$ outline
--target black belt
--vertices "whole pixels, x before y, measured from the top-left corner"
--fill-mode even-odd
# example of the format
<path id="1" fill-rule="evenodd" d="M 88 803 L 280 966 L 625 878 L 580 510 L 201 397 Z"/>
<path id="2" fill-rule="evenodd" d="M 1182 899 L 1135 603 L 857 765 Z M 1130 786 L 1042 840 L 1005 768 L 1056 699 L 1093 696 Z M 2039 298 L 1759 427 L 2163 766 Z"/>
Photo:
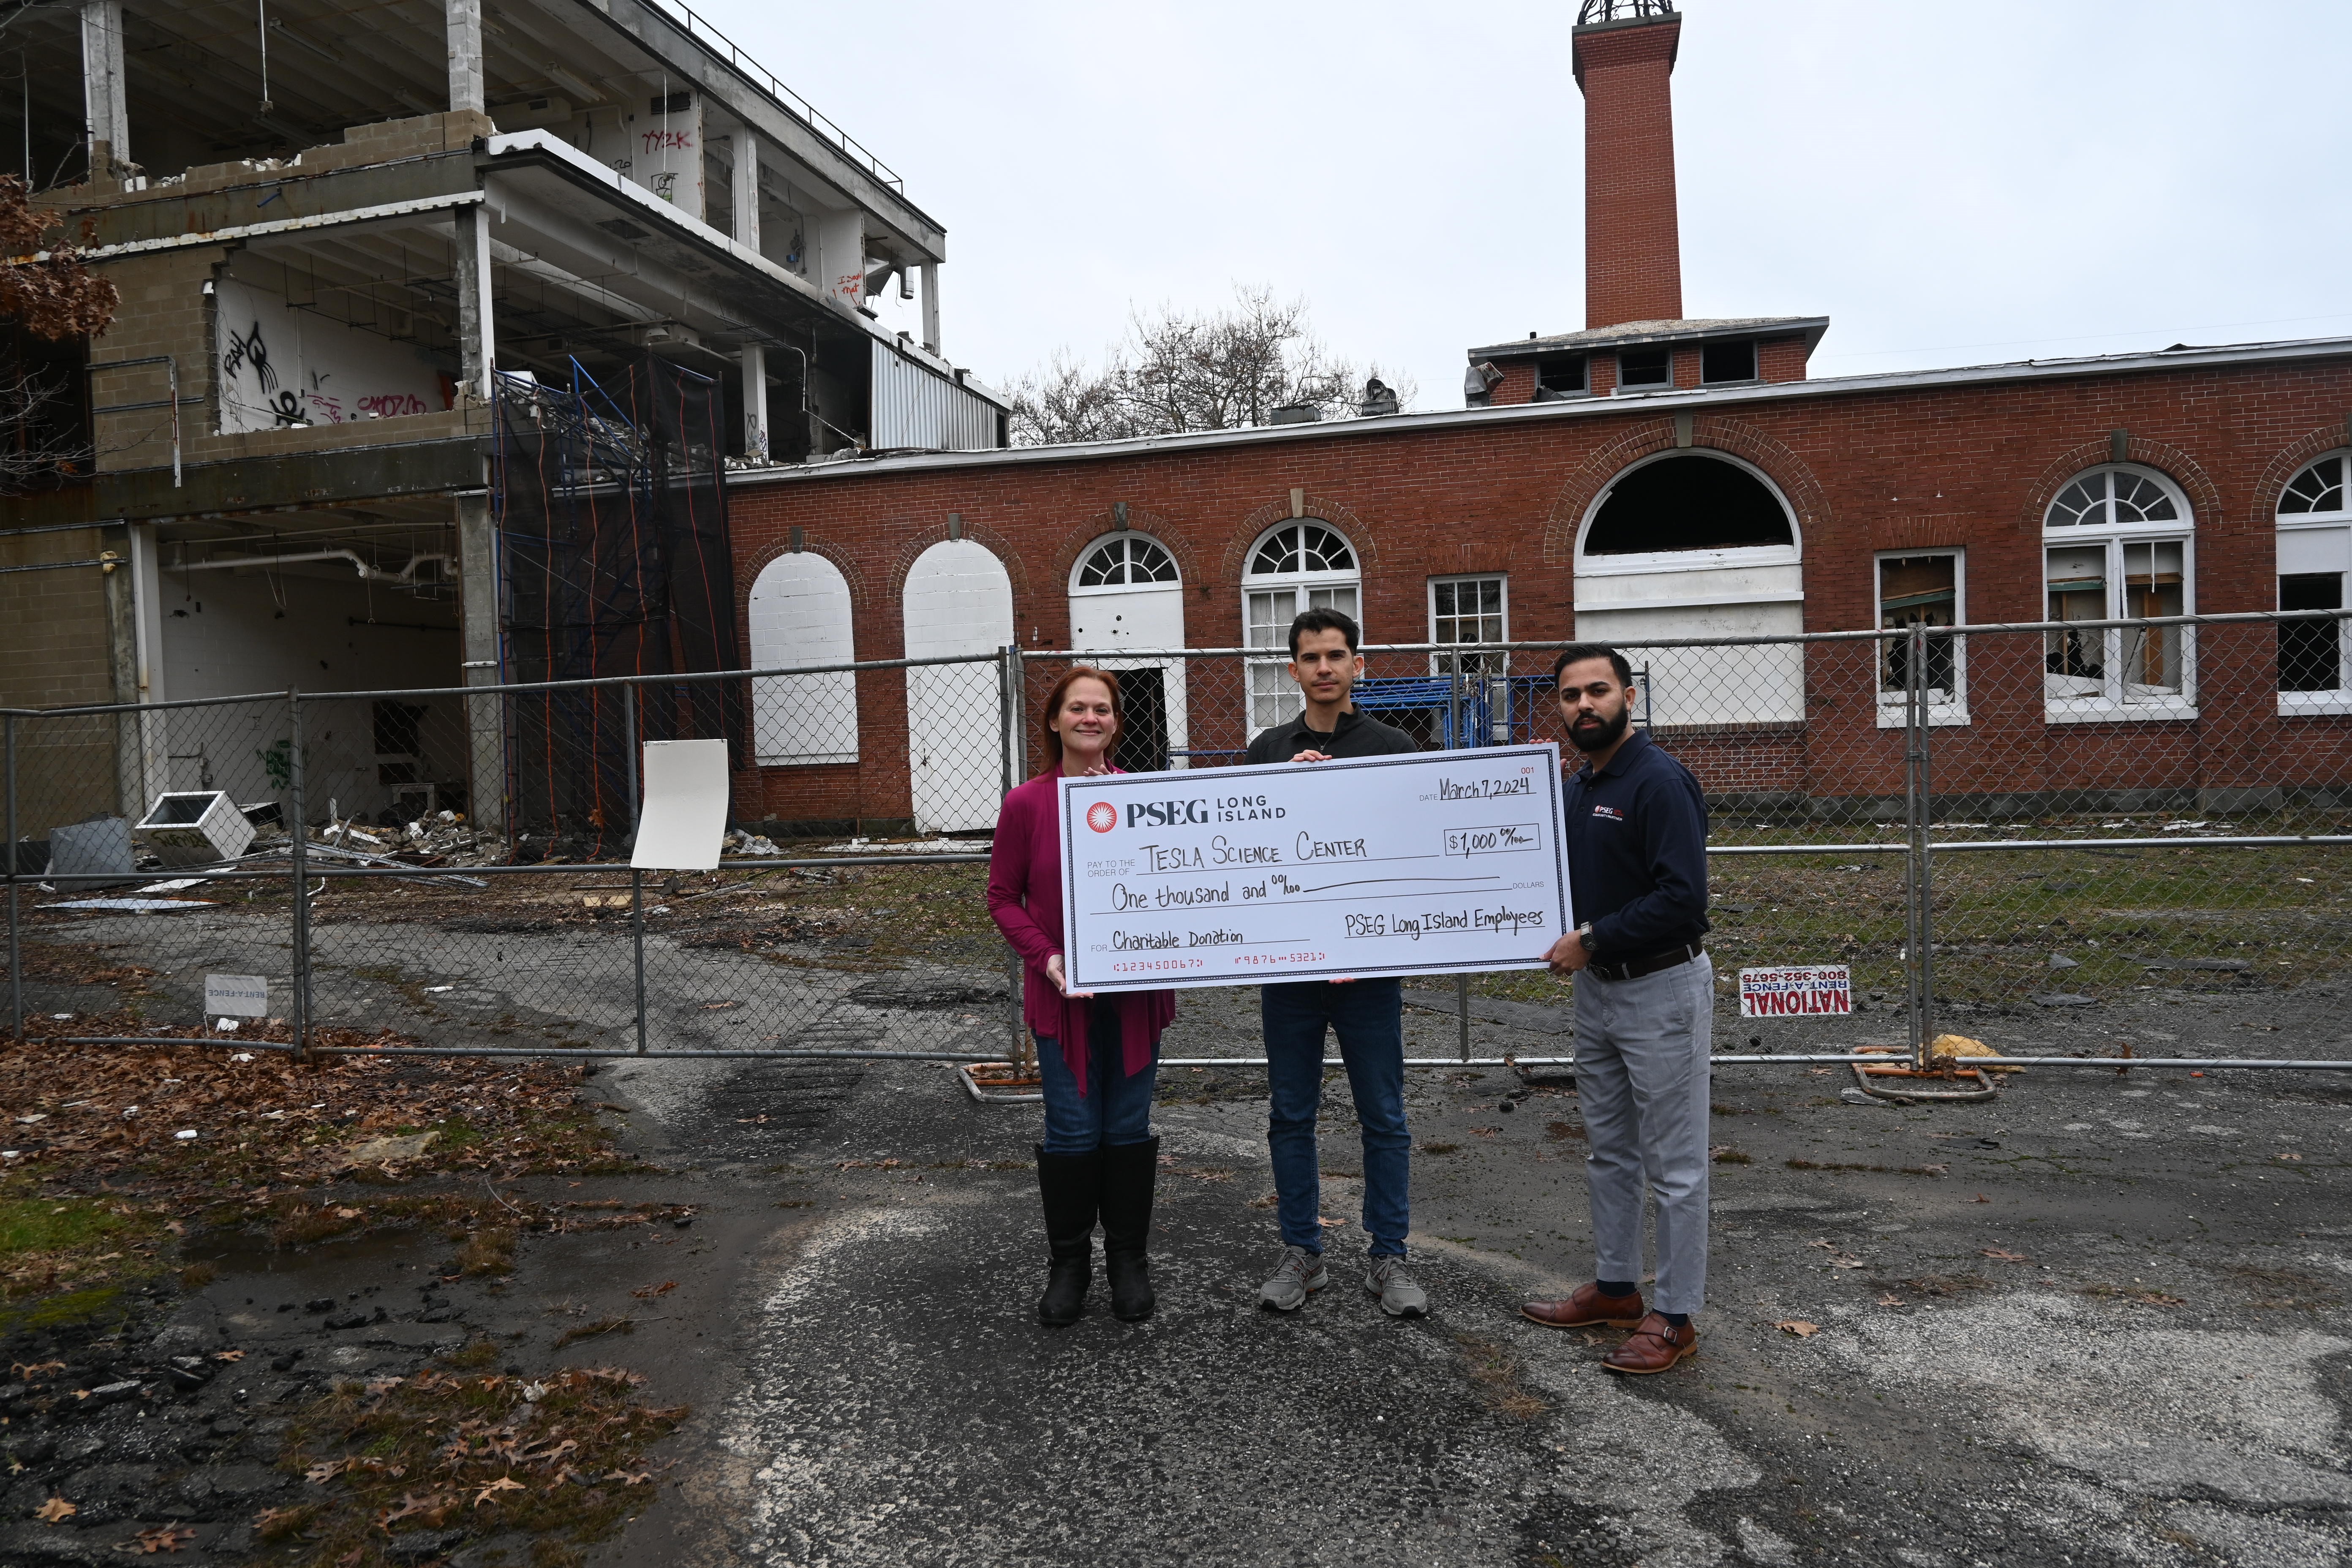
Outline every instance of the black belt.
<path id="1" fill-rule="evenodd" d="M 1617 965 L 1594 962 L 1587 966 L 1588 972 L 1601 979 L 1613 982 L 1639 978 L 1691 962 L 1703 955 L 1705 951 L 1701 944 L 1694 942 Z"/>

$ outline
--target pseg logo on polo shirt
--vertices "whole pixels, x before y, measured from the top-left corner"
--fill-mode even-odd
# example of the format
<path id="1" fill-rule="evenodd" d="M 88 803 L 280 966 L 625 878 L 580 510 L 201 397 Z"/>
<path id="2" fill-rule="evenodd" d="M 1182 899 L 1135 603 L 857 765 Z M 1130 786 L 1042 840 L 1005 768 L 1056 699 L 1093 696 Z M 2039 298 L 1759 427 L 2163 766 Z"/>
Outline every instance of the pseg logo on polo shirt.
<path id="1" fill-rule="evenodd" d="M 1118 815 L 1116 807 L 1107 802 L 1097 802 L 1088 808 L 1086 816 L 1087 825 L 1096 833 L 1108 833 L 1117 826 Z"/>
<path id="2" fill-rule="evenodd" d="M 1591 809 L 1591 816 L 1622 822 L 1624 818 L 1622 811 L 1617 807 L 1595 804 Z"/>

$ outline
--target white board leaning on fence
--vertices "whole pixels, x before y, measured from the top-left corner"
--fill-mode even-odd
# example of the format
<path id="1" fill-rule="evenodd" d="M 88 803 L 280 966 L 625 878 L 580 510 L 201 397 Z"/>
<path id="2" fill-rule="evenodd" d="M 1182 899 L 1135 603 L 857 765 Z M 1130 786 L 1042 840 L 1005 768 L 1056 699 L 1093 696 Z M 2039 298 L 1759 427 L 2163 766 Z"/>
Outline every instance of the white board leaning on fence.
<path id="1" fill-rule="evenodd" d="M 709 870 L 718 868 L 730 797 L 728 743 L 721 739 L 645 742 L 642 804 L 631 865 L 638 869 Z"/>
<path id="2" fill-rule="evenodd" d="M 1297 763 L 1060 779 L 1066 964 L 1073 989 L 1102 992 L 1541 968 L 1549 947 L 1574 923 L 1560 837 L 1559 748 L 1548 743 Z"/>

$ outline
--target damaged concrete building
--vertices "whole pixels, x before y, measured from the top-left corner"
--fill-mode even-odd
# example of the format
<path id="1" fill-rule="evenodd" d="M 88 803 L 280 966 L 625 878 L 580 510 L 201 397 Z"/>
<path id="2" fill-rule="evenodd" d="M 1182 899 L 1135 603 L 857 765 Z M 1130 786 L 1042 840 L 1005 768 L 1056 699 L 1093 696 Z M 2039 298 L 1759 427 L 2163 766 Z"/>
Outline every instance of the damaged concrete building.
<path id="1" fill-rule="evenodd" d="M 61 377 L 95 458 L 46 489 L 0 501 L 0 701 L 11 706 L 173 700 L 262 690 L 352 691 L 741 666 L 726 549 L 707 552 L 719 576 L 672 592 L 594 539 L 565 532 L 563 489 L 583 475 L 654 498 L 686 485 L 698 538 L 724 542 L 727 469 L 892 448 L 990 450 L 1006 442 L 1004 403 L 942 357 L 940 283 L 946 236 L 884 163 L 690 11 L 648 0 L 400 0 L 358 8 L 320 0 L 85 0 L 7 6 L 8 41 L 24 58 L 24 157 L 37 205 L 121 294 L 119 316 Z M 371 816 L 417 785 L 495 828 L 513 733 L 478 726 L 460 755 L 419 755 L 420 718 L 355 702 L 310 734 L 310 791 Z M 80 807 L 131 814 L 165 789 L 271 794 L 267 736 L 152 721 L 106 741 Z M 630 580 L 630 623 L 693 622 L 619 639 L 573 624 L 579 605 L 604 604 L 597 573 Z M 600 451 L 558 453 L 564 429 Z"/>

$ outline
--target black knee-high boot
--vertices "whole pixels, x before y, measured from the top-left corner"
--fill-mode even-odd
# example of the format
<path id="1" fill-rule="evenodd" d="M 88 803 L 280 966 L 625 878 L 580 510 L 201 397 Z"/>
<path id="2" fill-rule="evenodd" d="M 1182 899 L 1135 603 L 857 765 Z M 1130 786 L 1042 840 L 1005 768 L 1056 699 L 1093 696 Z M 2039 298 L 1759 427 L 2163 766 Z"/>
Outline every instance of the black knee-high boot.
<path id="1" fill-rule="evenodd" d="M 1103 1160 L 1101 1150 L 1074 1155 L 1047 1153 L 1040 1144 L 1035 1149 L 1044 1215 L 1051 1261 L 1048 1282 L 1036 1308 L 1040 1324 L 1066 1327 L 1081 1318 L 1091 1279 L 1092 1236 L 1100 1204 Z"/>
<path id="2" fill-rule="evenodd" d="M 1100 1210 L 1105 1237 L 1106 1268 L 1115 1316 L 1123 1321 L 1138 1321 L 1150 1316 L 1157 1303 L 1149 1275 L 1148 1247 L 1152 1215 L 1160 1140 L 1156 1137 L 1139 1143 L 1108 1147 L 1101 1152 L 1104 1163 Z"/>

